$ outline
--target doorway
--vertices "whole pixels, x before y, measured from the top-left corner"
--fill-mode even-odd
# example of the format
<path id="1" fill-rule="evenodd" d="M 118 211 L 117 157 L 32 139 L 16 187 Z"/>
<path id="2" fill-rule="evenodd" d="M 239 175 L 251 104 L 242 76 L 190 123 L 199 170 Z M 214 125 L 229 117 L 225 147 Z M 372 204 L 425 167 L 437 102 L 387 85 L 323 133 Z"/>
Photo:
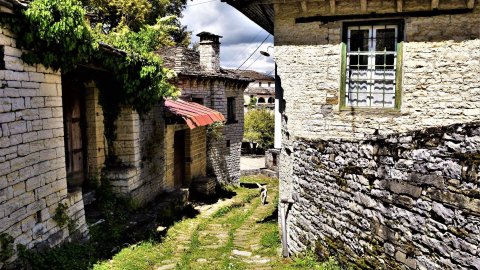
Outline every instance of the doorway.
<path id="1" fill-rule="evenodd" d="M 86 154 L 85 129 L 86 125 L 85 120 L 85 107 L 84 90 L 80 83 L 65 78 L 61 78 L 64 83 L 62 99 L 63 99 L 64 128 L 65 154 L 66 163 L 67 181 L 68 189 L 71 191 L 81 189 L 85 183 L 86 175 Z"/>
<path id="2" fill-rule="evenodd" d="M 185 145 L 185 140 L 186 136 L 185 130 L 175 131 L 174 140 L 174 184 L 175 188 L 184 187 L 185 181 L 185 177 L 186 163 L 185 156 L 186 152 Z"/>

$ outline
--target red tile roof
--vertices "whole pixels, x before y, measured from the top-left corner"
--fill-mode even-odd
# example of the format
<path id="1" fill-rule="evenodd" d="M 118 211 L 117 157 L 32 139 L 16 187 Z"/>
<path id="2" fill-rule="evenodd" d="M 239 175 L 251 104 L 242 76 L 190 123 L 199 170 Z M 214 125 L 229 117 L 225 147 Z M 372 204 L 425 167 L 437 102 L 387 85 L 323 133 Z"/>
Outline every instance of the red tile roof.
<path id="1" fill-rule="evenodd" d="M 219 112 L 199 104 L 192 102 L 188 102 L 181 100 L 165 100 L 165 107 L 167 111 L 175 115 L 183 118 L 188 126 L 192 129 L 197 127 L 209 125 L 215 122 L 221 122 L 225 121 L 225 117 Z"/>

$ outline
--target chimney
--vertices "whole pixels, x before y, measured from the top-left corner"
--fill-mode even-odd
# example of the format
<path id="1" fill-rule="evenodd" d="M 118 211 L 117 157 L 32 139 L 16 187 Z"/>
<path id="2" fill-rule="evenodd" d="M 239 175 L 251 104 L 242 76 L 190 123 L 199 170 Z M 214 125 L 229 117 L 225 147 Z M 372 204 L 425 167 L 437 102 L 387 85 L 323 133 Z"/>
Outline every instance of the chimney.
<path id="1" fill-rule="evenodd" d="M 201 32 L 196 36 L 200 37 L 199 49 L 200 57 L 200 65 L 204 70 L 211 71 L 220 71 L 220 44 L 219 39 L 223 37 L 207 32 Z"/>

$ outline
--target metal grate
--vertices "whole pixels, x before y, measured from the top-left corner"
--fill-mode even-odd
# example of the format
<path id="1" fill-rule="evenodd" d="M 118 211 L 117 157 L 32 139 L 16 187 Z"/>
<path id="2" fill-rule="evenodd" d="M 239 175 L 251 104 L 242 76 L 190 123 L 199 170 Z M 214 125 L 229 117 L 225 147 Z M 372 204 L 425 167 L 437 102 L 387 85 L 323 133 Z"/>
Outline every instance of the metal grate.
<path id="1" fill-rule="evenodd" d="M 345 105 L 353 107 L 368 107 L 391 108 L 395 107 L 396 89 L 396 80 L 397 48 L 399 40 L 399 29 L 398 25 L 382 25 L 374 24 L 372 25 L 366 25 L 350 26 L 347 28 L 346 77 Z"/>

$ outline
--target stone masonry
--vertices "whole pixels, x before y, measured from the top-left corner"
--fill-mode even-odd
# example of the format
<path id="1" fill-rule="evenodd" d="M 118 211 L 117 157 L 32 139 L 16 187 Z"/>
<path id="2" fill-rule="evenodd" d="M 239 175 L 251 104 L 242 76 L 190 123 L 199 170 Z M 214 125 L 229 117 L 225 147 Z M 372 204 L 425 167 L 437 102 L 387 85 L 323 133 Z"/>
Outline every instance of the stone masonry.
<path id="1" fill-rule="evenodd" d="M 282 118 L 283 134 L 280 174 L 281 184 L 280 190 L 281 198 L 294 198 L 293 210 L 288 216 L 289 243 L 294 253 L 318 242 L 318 249 L 335 249 L 363 268 L 392 267 L 425 269 L 468 268 L 479 269 L 478 235 L 478 181 L 467 177 L 464 173 L 473 173 L 475 165 L 470 166 L 459 155 L 478 152 L 479 145 L 470 141 L 475 126 L 463 125 L 480 121 L 480 21 L 480 6 L 466 14 L 404 17 L 403 65 L 401 106 L 399 110 L 363 109 L 340 110 L 341 56 L 342 21 L 295 23 L 295 18 L 303 16 L 301 6 L 292 3 L 275 5 L 275 56 L 284 97 Z M 376 140 L 364 142 L 373 136 L 391 136 L 392 140 L 402 140 L 390 146 L 397 151 L 383 153 L 375 157 L 371 149 L 363 155 L 361 147 L 374 147 Z M 356 14 L 362 12 L 356 6 L 359 1 L 345 1 L 338 9 L 341 14 Z M 437 146 L 422 146 L 420 132 L 433 133 L 441 139 Z M 368 1 L 370 10 L 381 13 L 383 9 L 392 10 L 391 4 Z M 450 128 L 440 128 L 457 124 L 461 136 L 449 141 Z M 308 14 L 320 13 L 326 2 L 315 5 L 308 3 Z M 466 5 L 464 1 L 441 1 L 444 8 Z M 375 262 L 360 261 L 361 256 L 372 258 Z M 417 155 L 423 151 L 427 156 L 424 160 Z M 415 3 L 409 2 L 408 8 L 415 9 Z M 348 171 L 352 168 L 360 168 L 356 172 Z M 448 145 L 461 147 L 450 149 Z M 312 141 L 323 143 L 311 145 Z"/>
<path id="2" fill-rule="evenodd" d="M 376 137 L 363 140 L 331 140 L 296 138 L 293 144 L 293 189 L 295 202 L 289 215 L 289 242 L 291 252 L 299 252 L 309 247 L 316 247 L 316 251 L 323 256 L 336 255 L 342 263 L 353 263 L 361 268 L 380 269 L 402 269 L 406 267 L 414 269 L 480 269 L 480 179 L 478 175 L 480 168 L 480 122 L 425 129 L 425 130 Z"/>
<path id="3" fill-rule="evenodd" d="M 68 205 L 68 213 L 75 222 L 77 235 L 83 236 L 87 235 L 81 192 L 68 193 L 66 176 L 62 100 L 62 85 L 60 73 L 47 69 L 40 65 L 32 66 L 26 65 L 20 58 L 23 52 L 16 47 L 15 37 L 7 27 L 1 27 L 0 32 L 0 218 L 0 234 L 7 234 L 14 238 L 14 245 L 21 244 L 28 248 L 57 245 L 74 234 L 66 228 L 60 228 L 52 218 L 60 203 Z M 0 262 L 1 268 L 7 262 Z M 10 262 L 15 259 L 16 255 L 8 261 Z"/>

